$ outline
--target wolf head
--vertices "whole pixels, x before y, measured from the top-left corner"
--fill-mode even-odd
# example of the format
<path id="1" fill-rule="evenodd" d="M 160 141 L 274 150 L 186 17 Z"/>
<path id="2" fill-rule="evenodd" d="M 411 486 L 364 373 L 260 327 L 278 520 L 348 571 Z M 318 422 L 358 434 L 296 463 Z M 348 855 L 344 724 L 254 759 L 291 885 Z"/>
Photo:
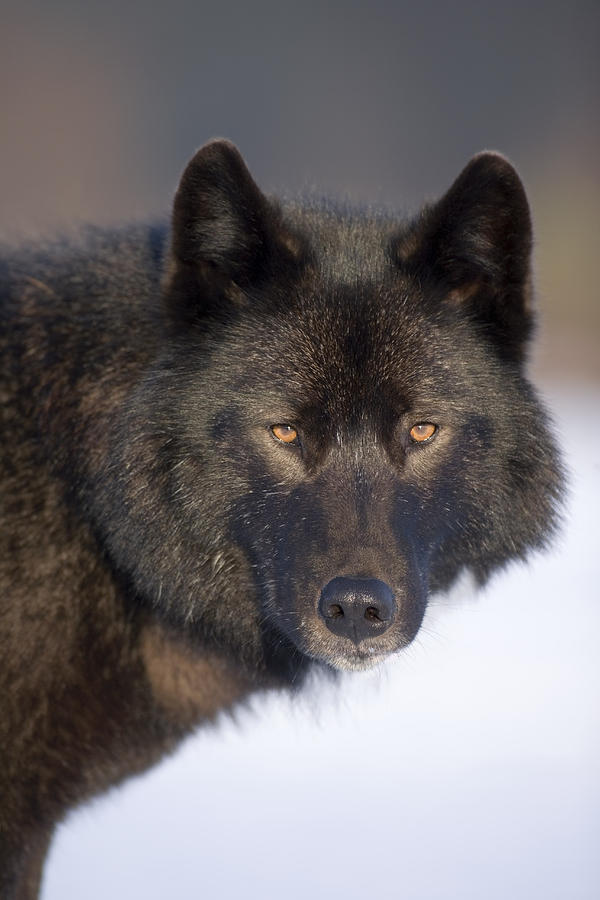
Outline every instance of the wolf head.
<path id="1" fill-rule="evenodd" d="M 125 564 L 142 595 L 170 622 L 262 666 L 300 667 L 310 658 L 340 669 L 364 668 L 409 643 L 417 633 L 431 592 L 446 589 L 464 568 L 481 582 L 505 563 L 543 545 L 553 530 L 562 477 L 545 412 L 522 373 L 533 319 L 530 281 L 531 223 L 526 196 L 516 172 L 502 156 L 487 152 L 473 158 L 443 198 L 403 226 L 386 216 L 356 214 L 317 204 L 281 206 L 263 196 L 236 149 L 220 140 L 203 147 L 188 165 L 177 192 L 172 222 L 170 263 L 164 279 L 165 333 L 161 352 L 138 386 L 128 408 L 130 432 L 145 436 L 123 452 L 120 464 L 136 482 L 136 500 L 129 501 L 129 523 L 113 530 L 112 546 L 131 548 Z"/>

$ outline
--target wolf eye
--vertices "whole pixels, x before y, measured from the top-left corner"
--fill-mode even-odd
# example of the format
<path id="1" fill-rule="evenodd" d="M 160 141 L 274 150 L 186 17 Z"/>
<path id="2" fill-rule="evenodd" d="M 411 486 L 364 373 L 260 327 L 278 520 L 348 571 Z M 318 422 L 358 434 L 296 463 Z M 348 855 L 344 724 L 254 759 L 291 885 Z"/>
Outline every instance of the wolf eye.
<path id="1" fill-rule="evenodd" d="M 298 445 L 299 442 L 297 430 L 293 426 L 286 424 L 271 425 L 271 432 L 278 441 L 290 445 Z"/>
<path id="2" fill-rule="evenodd" d="M 437 431 L 437 426 L 432 423 L 417 423 L 410 429 L 410 437 L 414 442 L 421 443 L 431 440 Z"/>

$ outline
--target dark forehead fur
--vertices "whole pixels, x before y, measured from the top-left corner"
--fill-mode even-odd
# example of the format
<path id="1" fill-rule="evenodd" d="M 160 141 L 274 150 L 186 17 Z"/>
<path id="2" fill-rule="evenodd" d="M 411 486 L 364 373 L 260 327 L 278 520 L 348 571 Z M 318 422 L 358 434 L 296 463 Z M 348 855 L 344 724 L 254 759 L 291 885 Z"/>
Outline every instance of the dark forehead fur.
<path id="1" fill-rule="evenodd" d="M 283 220 L 302 241 L 305 257 L 302 269 L 287 281 L 249 292 L 247 317 L 244 310 L 225 335 L 219 328 L 211 334 L 217 345 L 223 340 L 230 354 L 232 346 L 245 347 L 248 340 L 253 341 L 253 377 L 243 365 L 244 378 L 268 391 L 306 403 L 307 389 L 324 407 L 334 402 L 337 414 L 352 418 L 386 391 L 401 392 L 407 405 L 422 399 L 451 400 L 457 408 L 485 392 L 487 380 L 503 376 L 509 383 L 517 370 L 507 368 L 473 326 L 469 316 L 440 302 L 440 293 L 424 291 L 420 278 L 401 270 L 391 248 L 408 228 L 386 213 L 335 204 L 327 200 L 299 198 L 282 206 Z"/>

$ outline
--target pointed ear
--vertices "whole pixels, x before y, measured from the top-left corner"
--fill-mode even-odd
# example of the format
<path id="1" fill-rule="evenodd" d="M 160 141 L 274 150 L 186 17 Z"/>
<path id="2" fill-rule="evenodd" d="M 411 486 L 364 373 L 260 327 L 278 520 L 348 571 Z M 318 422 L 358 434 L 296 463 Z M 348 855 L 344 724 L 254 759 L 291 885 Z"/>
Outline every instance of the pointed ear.
<path id="1" fill-rule="evenodd" d="M 484 152 L 474 157 L 439 202 L 427 208 L 408 229 L 396 237 L 393 249 L 397 262 L 403 270 L 416 275 L 423 284 L 434 284 L 442 293 L 445 302 L 464 309 L 467 315 L 476 320 L 504 357 L 520 360 L 532 326 L 530 267 L 532 241 L 530 213 L 523 186 L 515 170 L 505 158 L 496 153 Z"/>
<path id="2" fill-rule="evenodd" d="M 280 209 L 262 194 L 252 178 L 240 154 L 234 145 L 224 140 L 215 140 L 202 147 L 191 160 L 184 172 L 175 197 L 172 221 L 172 254 L 175 270 L 183 271 L 185 281 L 193 280 L 200 281 L 208 292 L 240 296 L 244 290 L 297 264 L 302 254 L 302 240 L 283 225 Z"/>

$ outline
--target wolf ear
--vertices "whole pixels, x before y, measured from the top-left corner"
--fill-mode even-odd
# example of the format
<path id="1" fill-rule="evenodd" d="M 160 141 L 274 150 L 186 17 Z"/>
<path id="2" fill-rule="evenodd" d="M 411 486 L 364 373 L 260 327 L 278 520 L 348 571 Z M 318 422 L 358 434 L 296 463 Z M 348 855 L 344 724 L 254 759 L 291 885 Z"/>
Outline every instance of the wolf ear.
<path id="1" fill-rule="evenodd" d="M 393 250 L 400 268 L 417 276 L 424 285 L 433 283 L 443 292 L 444 302 L 460 307 L 481 326 L 503 356 L 520 362 L 532 325 L 530 266 L 532 240 L 530 212 L 523 186 L 514 168 L 500 154 L 485 152 L 474 157 L 440 201 L 425 210 L 409 228 L 396 238 Z"/>
<path id="2" fill-rule="evenodd" d="M 283 225 L 280 210 L 262 194 L 252 178 L 237 148 L 226 140 L 215 140 L 202 147 L 191 160 L 184 172 L 175 197 L 172 221 L 172 255 L 176 268 L 184 270 L 186 278 L 200 279 L 207 286 L 238 296 L 246 289 L 298 262 L 301 252 L 301 240 Z"/>

